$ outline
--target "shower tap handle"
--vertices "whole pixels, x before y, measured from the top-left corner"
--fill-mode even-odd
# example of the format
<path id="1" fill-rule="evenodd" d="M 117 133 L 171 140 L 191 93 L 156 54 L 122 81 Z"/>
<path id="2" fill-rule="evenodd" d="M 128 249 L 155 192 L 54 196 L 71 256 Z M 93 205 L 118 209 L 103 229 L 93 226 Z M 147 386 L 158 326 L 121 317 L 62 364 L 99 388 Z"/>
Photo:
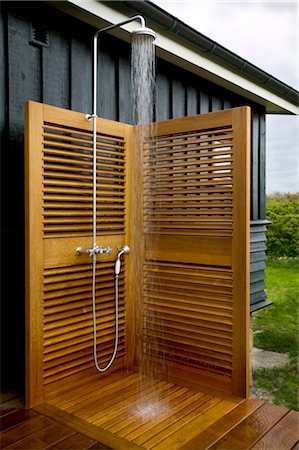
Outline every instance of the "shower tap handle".
<path id="1" fill-rule="evenodd" d="M 88 256 L 92 256 L 94 252 L 93 253 L 93 249 L 84 249 L 81 247 L 77 247 L 76 250 L 76 255 L 81 256 L 83 254 L 87 254 Z"/>
<path id="2" fill-rule="evenodd" d="M 93 253 L 98 254 L 106 253 L 107 254 L 111 254 L 112 250 L 112 248 L 108 246 L 107 247 L 103 247 L 100 245 L 101 246 L 95 245 L 93 249 Z"/>
<path id="3" fill-rule="evenodd" d="M 106 247 L 96 245 L 92 248 L 88 249 L 84 249 L 81 247 L 77 247 L 76 250 L 76 254 L 79 256 L 85 253 L 89 256 L 91 257 L 96 254 L 101 254 L 105 253 L 107 254 L 111 254 L 112 250 L 112 248 L 108 246 Z"/>

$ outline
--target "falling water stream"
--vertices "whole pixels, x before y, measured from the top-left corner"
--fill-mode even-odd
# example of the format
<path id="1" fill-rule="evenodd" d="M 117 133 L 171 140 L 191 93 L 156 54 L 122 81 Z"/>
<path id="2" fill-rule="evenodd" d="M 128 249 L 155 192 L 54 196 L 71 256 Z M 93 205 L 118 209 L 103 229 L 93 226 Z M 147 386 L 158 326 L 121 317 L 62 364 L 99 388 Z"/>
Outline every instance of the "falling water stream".
<path id="1" fill-rule="evenodd" d="M 154 118 L 155 94 L 155 58 L 153 36 L 135 35 L 132 41 L 132 56 L 131 60 L 132 84 L 133 122 L 136 126 L 132 151 L 132 185 L 133 193 L 131 206 L 133 214 L 130 231 L 132 252 L 130 258 L 132 273 L 130 287 L 131 298 L 135 304 L 136 326 L 135 334 L 136 338 L 135 345 L 137 356 L 137 366 L 141 379 L 145 375 L 153 379 L 151 388 L 155 390 L 163 362 L 155 363 L 147 357 L 151 353 L 158 353 L 157 343 L 147 341 L 144 332 L 147 327 L 147 319 L 149 312 L 144 315 L 144 302 L 150 302 L 153 283 L 144 264 L 148 262 L 148 251 L 146 258 L 145 249 L 152 249 L 152 241 L 154 237 L 146 227 L 151 212 L 149 208 L 145 208 L 144 199 L 145 193 L 144 180 L 146 175 L 144 171 L 145 160 L 144 143 L 155 133 Z M 142 420 L 158 418 L 165 409 L 158 401 L 158 394 L 154 395 L 149 402 L 141 389 L 140 396 L 140 402 L 133 412 Z M 160 328 L 156 319 L 155 326 Z M 146 189 L 151 189 L 147 184 Z"/>
<path id="2" fill-rule="evenodd" d="M 133 124 L 147 124 L 148 127 L 153 122 L 154 116 L 155 94 L 155 48 L 153 42 L 153 38 L 151 35 L 137 34 L 132 37 L 131 70 L 132 96 Z"/>

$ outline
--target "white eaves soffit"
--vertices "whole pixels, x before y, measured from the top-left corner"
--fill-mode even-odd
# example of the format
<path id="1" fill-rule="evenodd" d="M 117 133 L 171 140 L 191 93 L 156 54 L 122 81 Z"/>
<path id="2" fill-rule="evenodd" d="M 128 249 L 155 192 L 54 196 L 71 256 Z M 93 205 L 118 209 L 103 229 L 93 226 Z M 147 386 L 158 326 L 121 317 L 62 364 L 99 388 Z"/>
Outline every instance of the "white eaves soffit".
<path id="1" fill-rule="evenodd" d="M 147 22 L 147 25 L 153 28 L 157 35 L 155 43 L 157 56 L 182 68 L 235 93 L 264 106 L 266 109 L 266 113 L 289 114 L 299 114 L 299 107 L 261 86 L 247 79 L 209 58 L 195 49 L 185 41 L 160 29 L 157 25 Z M 55 2 L 55 6 L 76 17 L 98 28 L 111 24 L 115 24 L 125 20 L 135 14 L 125 14 L 109 6 L 108 2 L 104 3 L 96 0 L 69 0 L 66 2 Z M 129 41 L 131 31 L 136 28 L 136 24 L 130 23 L 113 32 L 114 35 L 124 40 Z"/>

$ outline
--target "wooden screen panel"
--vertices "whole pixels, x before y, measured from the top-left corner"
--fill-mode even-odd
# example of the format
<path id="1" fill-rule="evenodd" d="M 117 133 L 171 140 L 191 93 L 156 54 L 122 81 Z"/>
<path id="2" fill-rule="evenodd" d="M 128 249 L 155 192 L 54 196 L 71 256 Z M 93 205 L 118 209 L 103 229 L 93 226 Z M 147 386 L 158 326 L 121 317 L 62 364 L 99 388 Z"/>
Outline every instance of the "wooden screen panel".
<path id="1" fill-rule="evenodd" d="M 146 226 L 148 232 L 160 235 L 164 234 L 210 236 L 232 236 L 232 230 L 233 139 L 231 126 L 220 129 L 201 131 L 201 130 L 169 134 L 150 140 L 146 145 L 147 162 L 145 179 L 150 194 L 147 198 Z"/>
<path id="2" fill-rule="evenodd" d="M 249 133 L 250 113 L 247 107 L 156 123 L 156 134 L 145 140 L 145 209 L 144 218 L 146 237 L 144 319 L 144 351 L 151 359 L 160 361 L 160 370 L 184 379 L 189 366 L 194 380 L 201 384 L 207 380 L 210 385 L 237 395 L 247 396 L 248 392 L 249 249 Z"/>
<path id="3" fill-rule="evenodd" d="M 232 273 L 230 269 L 209 267 L 187 264 L 172 264 L 159 262 L 148 264 L 146 271 L 150 283 L 146 283 L 145 304 L 145 348 L 146 352 L 153 341 L 159 343 L 152 348 L 156 357 L 162 354 L 165 359 L 194 367 L 204 368 L 209 367 L 210 371 L 230 376 L 232 372 Z M 175 352 L 172 350 L 175 344 Z"/>
<path id="4" fill-rule="evenodd" d="M 94 366 L 93 355 L 93 327 L 91 294 L 92 274 L 90 264 L 62 267 L 51 269 L 45 269 L 44 276 L 44 341 L 43 345 L 44 363 L 44 369 L 43 376 L 45 385 Z M 97 348 L 100 365 L 106 364 L 113 352 L 115 335 L 115 299 L 114 276 L 114 262 L 99 262 L 97 266 L 96 281 L 97 303 L 96 307 L 98 344 Z M 119 277 L 119 341 L 117 357 L 124 357 L 126 344 L 125 337 L 125 299 L 124 270 Z"/>
<path id="5" fill-rule="evenodd" d="M 82 114 L 29 101 L 26 106 L 26 270 L 27 353 L 26 360 L 27 390 L 26 394 L 28 407 L 40 403 L 50 396 L 58 380 L 75 377 L 85 370 L 93 366 L 92 277 L 91 258 L 85 254 L 81 256 L 76 255 L 76 247 L 90 248 L 92 244 L 92 123 Z M 102 366 L 112 356 L 115 332 L 115 307 L 114 263 L 118 247 L 128 242 L 127 191 L 127 149 L 130 144 L 132 127 L 99 118 L 97 138 L 97 206 L 98 212 L 97 239 L 98 245 L 114 247 L 111 255 L 99 255 L 97 265 L 97 287 L 96 292 L 98 340 L 98 358 Z M 123 265 L 120 280 L 120 336 L 116 367 L 123 367 L 126 351 L 126 314 L 127 304 L 125 280 L 126 271 Z"/>
<path id="6" fill-rule="evenodd" d="M 48 236 L 76 235 L 85 234 L 92 231 L 92 201 L 93 163 L 92 134 L 82 130 L 50 123 L 44 123 L 43 141 L 44 183 L 44 195 L 43 199 L 44 217 L 44 233 Z M 124 138 L 111 136 L 101 132 L 97 134 L 97 232 L 104 235 L 125 233 L 125 222 L 125 158 Z"/>

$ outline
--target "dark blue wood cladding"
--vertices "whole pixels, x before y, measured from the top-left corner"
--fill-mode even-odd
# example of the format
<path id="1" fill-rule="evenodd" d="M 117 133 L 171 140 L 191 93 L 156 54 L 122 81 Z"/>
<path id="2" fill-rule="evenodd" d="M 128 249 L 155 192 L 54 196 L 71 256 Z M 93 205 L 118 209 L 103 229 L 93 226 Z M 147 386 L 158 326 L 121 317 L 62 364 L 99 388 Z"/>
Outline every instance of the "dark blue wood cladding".
<path id="1" fill-rule="evenodd" d="M 250 246 L 250 308 L 251 312 L 255 311 L 271 304 L 271 302 L 267 301 L 265 293 L 265 270 L 266 266 L 265 262 L 266 258 L 266 232 L 269 221 L 265 220 L 258 220 L 256 221 L 251 221 Z"/>
<path id="2" fill-rule="evenodd" d="M 23 343 L 24 339 L 24 239 L 24 176 L 24 101 L 33 100 L 86 113 L 92 113 L 92 60 L 91 47 L 94 28 L 58 11 L 48 4 L 37 2 L 1 2 L 0 35 L 0 108 L 2 208 L 2 287 L 1 305 L 2 311 L 1 340 L 5 347 L 2 352 L 2 387 L 14 387 L 25 378 L 19 376 L 23 372 L 24 359 Z M 255 222 L 251 248 L 252 289 L 251 296 L 252 307 L 256 309 L 265 304 L 264 283 L 265 251 L 265 223 L 257 232 L 256 222 L 265 219 L 265 112 L 263 108 L 212 83 L 172 65 L 158 58 L 157 68 L 155 117 L 157 121 L 188 115 L 204 113 L 246 104 L 252 107 L 252 193 L 251 200 L 252 218 Z M 130 88 L 130 45 L 105 34 L 100 40 L 98 80 L 99 85 L 98 114 L 106 118 L 131 123 L 132 115 Z M 49 47 L 30 45 L 30 27 L 33 21 L 43 25 L 49 33 Z"/>

